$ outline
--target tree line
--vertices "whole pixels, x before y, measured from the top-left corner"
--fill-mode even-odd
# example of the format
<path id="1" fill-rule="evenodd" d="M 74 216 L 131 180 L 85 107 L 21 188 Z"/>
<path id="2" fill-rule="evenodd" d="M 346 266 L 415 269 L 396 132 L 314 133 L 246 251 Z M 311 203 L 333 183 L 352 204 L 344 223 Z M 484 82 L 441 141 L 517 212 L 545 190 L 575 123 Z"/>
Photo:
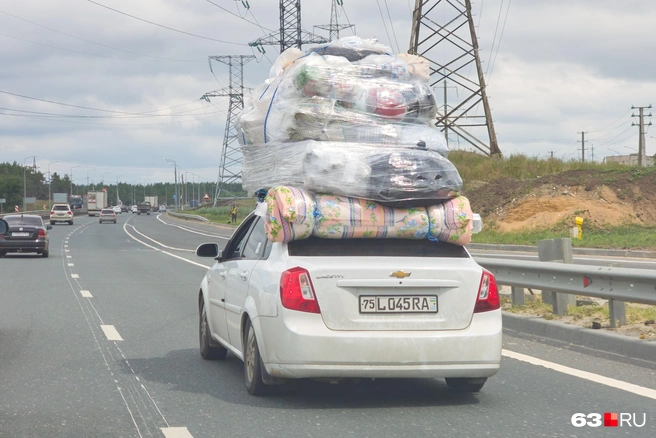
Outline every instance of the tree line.
<path id="1" fill-rule="evenodd" d="M 0 198 L 5 200 L 4 211 L 10 211 L 15 204 L 22 208 L 24 192 L 27 198 L 36 198 L 38 202 L 48 201 L 48 194 L 62 193 L 84 196 L 90 191 L 94 190 L 98 191 L 107 189 L 109 205 L 117 205 L 117 188 L 119 202 L 126 204 L 132 204 L 144 200 L 144 196 L 157 196 L 161 204 L 174 205 L 175 183 L 169 183 L 129 184 L 131 183 L 77 185 L 72 183 L 70 176 L 66 174 L 62 175 L 56 172 L 51 172 L 51 181 L 48 180 L 48 175 L 33 167 L 15 163 L 0 163 Z M 216 182 L 193 182 L 178 183 L 177 191 L 178 197 L 184 204 L 189 204 L 192 200 L 201 201 L 206 192 L 212 199 L 216 188 Z M 246 196 L 240 183 L 224 184 L 224 190 L 234 196 Z"/>

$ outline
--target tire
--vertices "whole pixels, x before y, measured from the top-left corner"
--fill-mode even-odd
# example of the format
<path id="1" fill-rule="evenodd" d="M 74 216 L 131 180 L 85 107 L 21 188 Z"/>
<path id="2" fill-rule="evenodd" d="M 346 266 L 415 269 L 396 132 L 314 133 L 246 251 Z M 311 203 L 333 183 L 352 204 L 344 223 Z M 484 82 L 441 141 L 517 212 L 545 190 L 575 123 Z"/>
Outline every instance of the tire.
<path id="1" fill-rule="evenodd" d="M 0 258 L 6 256 L 6 253 L 4 252 L 0 252 Z"/>
<path id="2" fill-rule="evenodd" d="M 47 249 L 45 252 L 44 250 L 41 254 L 43 258 L 48 258 L 49 256 L 49 252 Z"/>
<path id="3" fill-rule="evenodd" d="M 199 312 L 199 334 L 200 354 L 202 358 L 207 360 L 218 359 L 224 359 L 228 353 L 227 349 L 220 345 L 217 347 L 212 345 L 210 331 L 205 307 L 203 302 L 201 302 Z"/>
<path id="4" fill-rule="evenodd" d="M 480 378 L 445 378 L 446 383 L 450 390 L 461 393 L 474 393 L 479 392 L 487 381 L 486 377 Z"/>
<path id="5" fill-rule="evenodd" d="M 70 225 L 73 225 L 74 223 L 74 221 L 68 221 L 69 226 Z"/>
<path id="6" fill-rule="evenodd" d="M 256 338 L 254 329 L 249 319 L 245 328 L 245 338 L 244 343 L 245 347 L 244 356 L 244 374 L 246 388 L 250 395 L 258 396 L 266 394 L 268 386 L 264 384 L 262 377 L 262 363 Z"/>
<path id="7" fill-rule="evenodd" d="M 50 224 L 51 225 L 55 225 L 56 223 L 56 221 L 52 221 L 51 219 Z"/>

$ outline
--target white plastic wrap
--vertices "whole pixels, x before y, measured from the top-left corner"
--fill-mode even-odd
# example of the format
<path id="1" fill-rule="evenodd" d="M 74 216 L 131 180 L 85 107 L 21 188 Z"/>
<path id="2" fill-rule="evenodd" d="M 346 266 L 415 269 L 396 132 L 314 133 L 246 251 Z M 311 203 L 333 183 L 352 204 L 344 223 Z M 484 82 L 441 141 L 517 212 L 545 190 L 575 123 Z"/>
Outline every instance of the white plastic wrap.
<path id="1" fill-rule="evenodd" d="M 419 57 L 390 55 L 389 48 L 372 41 L 350 36 L 319 47 L 298 58 L 296 53 L 284 52 L 276 62 L 266 85 L 257 89 L 237 119 L 237 127 L 240 132 L 239 139 L 242 144 L 258 144 L 308 140 L 379 143 L 402 146 L 414 146 L 422 140 L 426 147 L 447 156 L 448 148 L 440 131 L 430 125 L 436 114 L 435 98 L 427 80 L 425 59 Z"/>
<path id="2" fill-rule="evenodd" d="M 447 159 L 437 152 L 421 147 L 409 148 L 361 143 L 325 142 L 308 140 L 294 143 L 273 143 L 243 146 L 242 185 L 250 193 L 262 188 L 278 186 L 297 186 L 313 192 L 324 193 L 367 199 L 392 205 L 411 205 L 425 205 L 456 197 L 462 188 L 462 180 L 455 166 Z"/>

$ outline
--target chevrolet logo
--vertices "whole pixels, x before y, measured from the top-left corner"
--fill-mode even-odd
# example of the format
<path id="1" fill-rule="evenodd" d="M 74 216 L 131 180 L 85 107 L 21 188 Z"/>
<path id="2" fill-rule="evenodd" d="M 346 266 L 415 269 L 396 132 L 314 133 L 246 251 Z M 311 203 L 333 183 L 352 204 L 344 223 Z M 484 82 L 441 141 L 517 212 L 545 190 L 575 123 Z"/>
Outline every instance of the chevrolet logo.
<path id="1" fill-rule="evenodd" d="M 409 277 L 411 274 L 410 272 L 406 272 L 402 270 L 398 270 L 400 271 L 391 272 L 390 277 L 403 278 Z"/>

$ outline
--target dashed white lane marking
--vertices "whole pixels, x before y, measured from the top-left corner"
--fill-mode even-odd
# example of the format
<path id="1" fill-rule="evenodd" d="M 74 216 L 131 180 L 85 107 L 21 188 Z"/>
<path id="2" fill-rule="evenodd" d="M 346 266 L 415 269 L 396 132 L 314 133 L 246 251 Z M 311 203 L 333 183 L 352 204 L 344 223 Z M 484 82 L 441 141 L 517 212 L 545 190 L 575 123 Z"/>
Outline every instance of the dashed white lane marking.
<path id="1" fill-rule="evenodd" d="M 72 256 L 70 255 L 65 256 L 68 258 L 72 258 Z"/>
<path id="2" fill-rule="evenodd" d="M 70 249 L 65 249 L 65 252 L 70 252 Z"/>
<path id="3" fill-rule="evenodd" d="M 87 290 L 80 290 L 81 295 L 86 298 L 91 298 L 92 296 L 92 294 Z"/>
<path id="4" fill-rule="evenodd" d="M 77 274 L 71 274 L 71 278 L 75 279 L 79 279 L 79 275 Z"/>
<path id="5" fill-rule="evenodd" d="M 501 355 L 507 357 L 550 369 L 572 376 L 588 380 L 604 385 L 656 400 L 656 390 L 640 386 L 611 378 L 561 365 L 504 349 Z"/>
<path id="6" fill-rule="evenodd" d="M 75 264 L 71 263 L 66 264 L 70 267 L 75 266 L 73 265 Z"/>
<path id="7" fill-rule="evenodd" d="M 166 438 L 194 438 L 187 429 L 186 427 L 168 427 L 166 428 L 160 428 L 162 432 Z"/>
<path id="8" fill-rule="evenodd" d="M 123 341 L 123 339 L 113 325 L 101 325 L 101 327 L 106 336 L 108 340 L 113 341 Z"/>

